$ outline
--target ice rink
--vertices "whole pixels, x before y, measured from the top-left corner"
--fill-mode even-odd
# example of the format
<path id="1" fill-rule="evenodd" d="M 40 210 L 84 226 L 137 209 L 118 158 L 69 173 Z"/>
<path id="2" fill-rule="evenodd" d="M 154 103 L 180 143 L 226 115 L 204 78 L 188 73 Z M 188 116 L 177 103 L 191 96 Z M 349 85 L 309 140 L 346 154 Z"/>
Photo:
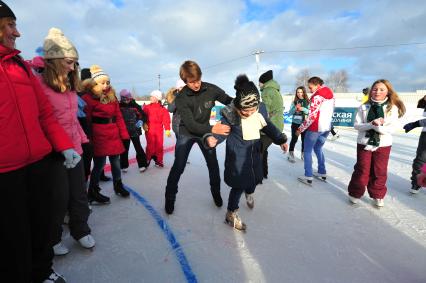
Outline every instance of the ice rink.
<path id="1" fill-rule="evenodd" d="M 181 178 L 174 214 L 168 217 L 164 211 L 164 193 L 167 177 L 173 161 L 173 150 L 165 154 L 165 167 L 161 169 L 152 166 L 143 174 L 139 173 L 136 164 L 132 164 L 127 174 L 123 174 L 123 181 L 133 193 L 129 199 L 113 195 L 112 182 L 100 183 L 104 194 L 111 195 L 111 205 L 95 206 L 89 220 L 97 246 L 91 251 L 82 249 L 69 235 L 67 229 L 63 236 L 63 243 L 72 250 L 68 255 L 55 258 L 55 269 L 71 283 L 102 282 L 334 282 L 388 282 L 403 283 L 426 282 L 426 190 L 412 196 L 409 192 L 410 186 L 411 164 L 416 152 L 419 133 L 397 134 L 394 139 L 388 175 L 388 193 L 385 199 L 385 207 L 380 209 L 373 207 L 367 194 L 358 205 L 350 205 L 347 199 L 347 186 L 352 173 L 356 155 L 356 131 L 339 129 L 340 138 L 335 141 L 328 140 L 325 147 L 328 182 L 315 180 L 312 187 L 299 183 L 296 178 L 303 173 L 303 163 L 300 159 L 300 140 L 296 146 L 297 163 L 291 164 L 277 146 L 271 146 L 269 156 L 270 176 L 255 191 L 255 206 L 252 211 L 247 208 L 244 197 L 240 203 L 240 215 L 248 227 L 246 233 L 236 231 L 224 223 L 229 189 L 222 181 L 222 195 L 225 205 L 220 209 L 215 206 L 210 193 L 207 167 L 198 146 L 194 145 L 189 158 L 190 162 Z M 225 144 L 218 146 L 218 156 L 222 177 Z M 165 148 L 171 148 L 175 140 L 165 138 Z"/>

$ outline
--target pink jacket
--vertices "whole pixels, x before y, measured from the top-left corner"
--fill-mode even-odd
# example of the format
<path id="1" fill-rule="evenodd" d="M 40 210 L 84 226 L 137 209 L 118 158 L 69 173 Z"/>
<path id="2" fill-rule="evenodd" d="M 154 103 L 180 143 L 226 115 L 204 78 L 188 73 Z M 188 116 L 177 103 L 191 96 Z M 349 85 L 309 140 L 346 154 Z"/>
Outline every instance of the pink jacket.
<path id="1" fill-rule="evenodd" d="M 63 93 L 58 93 L 52 89 L 46 84 L 41 76 L 37 76 L 44 92 L 47 96 L 51 104 L 52 104 L 54 113 L 59 123 L 63 128 L 71 140 L 74 146 L 74 149 L 81 155 L 83 152 L 81 145 L 83 143 L 88 143 L 89 141 L 81 127 L 77 117 L 78 106 L 78 102 L 77 93 L 74 91 L 67 91 Z"/>

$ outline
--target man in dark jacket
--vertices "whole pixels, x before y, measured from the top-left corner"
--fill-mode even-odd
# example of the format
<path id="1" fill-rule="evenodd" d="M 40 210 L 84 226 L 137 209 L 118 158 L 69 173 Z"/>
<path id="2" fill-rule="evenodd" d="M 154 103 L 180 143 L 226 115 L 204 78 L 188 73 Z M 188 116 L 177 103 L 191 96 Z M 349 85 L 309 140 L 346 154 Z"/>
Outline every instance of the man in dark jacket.
<path id="1" fill-rule="evenodd" d="M 168 214 L 172 214 L 174 210 L 174 205 L 178 188 L 178 183 L 181 175 L 184 171 L 188 157 L 193 144 L 197 143 L 202 151 L 208 167 L 209 172 L 211 192 L 215 203 L 220 208 L 223 203 L 220 193 L 220 176 L 218 163 L 215 149 L 206 149 L 203 145 L 202 139 L 204 135 L 211 133 L 227 135 L 230 129 L 228 126 L 218 123 L 212 127 L 209 123 L 211 110 L 215 105 L 215 100 L 228 105 L 232 100 L 223 90 L 212 84 L 201 81 L 202 72 L 197 63 L 193 61 L 185 61 L 180 68 L 180 77 L 186 84 L 176 98 L 177 113 L 180 115 L 181 119 L 179 126 L 179 132 L 175 149 L 175 159 L 167 180 L 165 196 L 165 209 Z"/>

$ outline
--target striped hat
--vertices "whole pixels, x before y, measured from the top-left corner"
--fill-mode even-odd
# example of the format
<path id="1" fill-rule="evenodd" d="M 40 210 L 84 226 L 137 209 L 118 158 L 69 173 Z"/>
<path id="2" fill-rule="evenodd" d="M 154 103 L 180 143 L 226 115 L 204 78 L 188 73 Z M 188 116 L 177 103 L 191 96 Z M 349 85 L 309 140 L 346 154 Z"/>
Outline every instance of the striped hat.
<path id="1" fill-rule="evenodd" d="M 109 81 L 109 77 L 108 74 L 103 71 L 99 65 L 93 65 L 90 67 L 91 77 L 91 78 L 95 80 L 96 81 L 103 77 L 106 77 Z"/>

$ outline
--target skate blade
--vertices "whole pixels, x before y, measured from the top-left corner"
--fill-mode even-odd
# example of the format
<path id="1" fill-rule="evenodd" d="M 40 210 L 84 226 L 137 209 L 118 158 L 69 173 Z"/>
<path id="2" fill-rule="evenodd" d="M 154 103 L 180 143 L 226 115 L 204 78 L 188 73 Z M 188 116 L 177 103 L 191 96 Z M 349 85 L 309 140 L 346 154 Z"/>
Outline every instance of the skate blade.
<path id="1" fill-rule="evenodd" d="M 300 178 L 298 178 L 298 181 L 306 185 L 311 186 L 312 186 L 312 181 L 310 182 L 308 182 L 308 180 Z"/>
<path id="2" fill-rule="evenodd" d="M 328 181 L 322 177 L 318 176 L 314 176 L 315 178 L 321 181 L 326 182 Z"/>
<path id="3" fill-rule="evenodd" d="M 235 227 L 234 227 L 233 223 L 232 223 L 226 219 L 225 219 L 224 223 L 233 228 L 234 230 L 245 233 L 247 228 L 245 225 L 242 229 L 239 229 Z"/>
<path id="4" fill-rule="evenodd" d="M 296 163 L 296 161 L 294 160 L 289 160 L 288 158 L 288 162 L 292 163 Z"/>

